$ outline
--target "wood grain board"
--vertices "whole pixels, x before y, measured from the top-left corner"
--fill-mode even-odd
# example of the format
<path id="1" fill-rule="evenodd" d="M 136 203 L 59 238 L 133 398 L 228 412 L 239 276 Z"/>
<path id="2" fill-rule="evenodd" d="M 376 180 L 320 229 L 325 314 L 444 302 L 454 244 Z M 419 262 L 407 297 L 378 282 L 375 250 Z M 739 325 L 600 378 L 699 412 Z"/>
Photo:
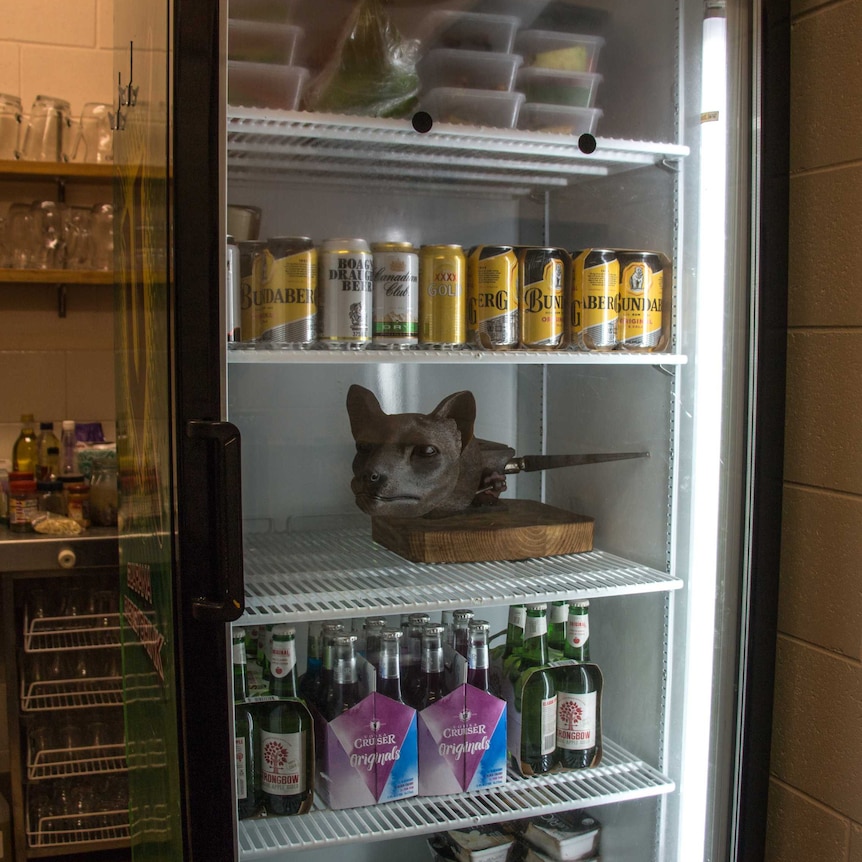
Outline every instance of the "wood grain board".
<path id="1" fill-rule="evenodd" d="M 494 506 L 479 507 L 446 518 L 372 518 L 372 538 L 390 550 L 411 561 L 427 563 L 442 562 L 472 562 L 498 560 L 513 560 L 569 554 L 592 550 L 594 519 L 531 500 L 505 500 Z"/>

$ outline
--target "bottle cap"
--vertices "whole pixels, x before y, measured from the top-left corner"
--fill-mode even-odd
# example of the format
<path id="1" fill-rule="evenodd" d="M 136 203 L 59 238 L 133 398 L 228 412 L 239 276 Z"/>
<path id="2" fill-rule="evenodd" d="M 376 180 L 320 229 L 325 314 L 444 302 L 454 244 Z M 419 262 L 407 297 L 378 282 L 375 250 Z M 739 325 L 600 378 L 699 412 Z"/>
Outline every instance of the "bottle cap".
<path id="1" fill-rule="evenodd" d="M 53 432 L 53 423 L 51 422 L 40 422 L 40 430 L 52 430 Z"/>
<path id="2" fill-rule="evenodd" d="M 18 481 L 10 481 L 9 487 L 10 489 L 10 493 L 29 493 L 37 491 L 37 484 L 35 480 L 20 480 Z"/>
<path id="3" fill-rule="evenodd" d="M 62 420 L 62 430 L 68 430 L 75 431 L 75 420 Z"/>

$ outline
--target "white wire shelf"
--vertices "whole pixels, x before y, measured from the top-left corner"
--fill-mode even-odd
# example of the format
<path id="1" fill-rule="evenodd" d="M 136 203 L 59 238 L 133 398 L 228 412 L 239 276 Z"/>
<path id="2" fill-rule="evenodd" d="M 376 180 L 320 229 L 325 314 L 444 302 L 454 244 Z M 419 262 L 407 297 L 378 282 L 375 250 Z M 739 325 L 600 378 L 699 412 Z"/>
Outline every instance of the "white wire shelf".
<path id="1" fill-rule="evenodd" d="M 246 608 L 237 625 L 348 617 L 409 612 L 420 607 L 430 610 L 468 606 L 492 606 L 532 601 L 596 597 L 675 590 L 682 586 L 682 581 L 671 575 L 598 550 L 583 553 L 510 562 L 453 563 L 428 565 L 410 562 L 371 540 L 370 527 L 342 530 L 251 534 L 246 536 L 244 553 Z"/>
<path id="2" fill-rule="evenodd" d="M 41 617 L 30 620 L 25 618 L 24 627 L 24 652 L 29 653 L 108 648 L 120 646 L 120 636 L 119 613 L 68 617 Z"/>
<path id="3" fill-rule="evenodd" d="M 70 709 L 115 706 L 122 706 L 123 702 L 122 681 L 121 677 L 105 677 L 101 678 L 71 679 L 32 682 L 21 681 L 20 709 L 24 712 L 39 712 Z"/>
<path id="4" fill-rule="evenodd" d="M 512 194 L 524 194 L 535 189 L 565 186 L 574 181 L 657 164 L 674 164 L 689 154 L 689 147 L 670 143 L 598 138 L 594 153 L 581 152 L 576 136 L 438 123 L 427 134 L 416 133 L 408 119 L 389 119 L 230 107 L 227 120 L 228 166 L 232 176 L 248 174 L 272 177 L 274 173 L 294 174 L 309 180 L 331 179 L 340 183 L 361 180 L 423 183 L 456 191 L 466 188 L 505 189 Z"/>
<path id="5" fill-rule="evenodd" d="M 76 777 L 127 772 L 124 743 L 69 748 L 45 749 L 34 751 L 31 746 L 28 752 L 27 770 L 28 780 L 37 781 L 57 778 Z"/>
<path id="6" fill-rule="evenodd" d="M 671 779 L 613 742 L 605 739 L 602 763 L 593 768 L 524 779 L 510 776 L 505 784 L 483 790 L 449 796 L 416 797 L 378 805 L 337 811 L 317 807 L 305 815 L 244 820 L 239 822 L 239 849 L 241 860 L 262 859 L 284 854 L 285 850 L 306 850 L 352 842 L 370 842 L 387 839 L 430 834 L 439 831 L 500 822 L 560 811 L 656 796 L 673 792 L 675 785 Z"/>
<path id="7" fill-rule="evenodd" d="M 288 348 L 265 344 L 249 345 L 229 345 L 227 359 L 229 364 L 292 364 L 296 363 L 329 364 L 445 364 L 542 365 L 628 365 L 677 366 L 687 364 L 687 356 L 670 353 L 596 352 L 559 350 L 555 351 L 535 351 L 521 350 L 501 351 L 468 349 L 456 350 L 414 349 L 398 350 L 364 349 L 340 350 Z"/>
<path id="8" fill-rule="evenodd" d="M 28 845 L 32 847 L 63 847 L 71 851 L 79 845 L 103 845 L 116 842 L 128 842 L 130 836 L 128 818 L 128 810 L 116 810 L 112 811 L 101 811 L 72 815 L 52 815 L 33 819 L 28 815 L 26 828 Z"/>

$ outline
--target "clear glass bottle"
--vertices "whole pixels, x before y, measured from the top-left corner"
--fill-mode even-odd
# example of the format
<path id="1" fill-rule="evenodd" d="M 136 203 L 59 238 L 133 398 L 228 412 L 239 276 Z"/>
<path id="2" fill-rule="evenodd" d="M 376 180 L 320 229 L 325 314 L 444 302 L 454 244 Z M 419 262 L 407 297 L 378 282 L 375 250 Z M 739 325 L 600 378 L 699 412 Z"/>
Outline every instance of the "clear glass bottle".
<path id="1" fill-rule="evenodd" d="M 472 619 L 468 625 L 467 678 L 467 683 L 485 692 L 489 692 L 490 688 L 489 669 L 489 655 L 488 640 L 490 633 L 490 622 L 483 620 Z"/>
<path id="2" fill-rule="evenodd" d="M 521 714 L 521 741 L 520 752 L 521 770 L 526 774 L 543 774 L 553 769 L 556 761 L 556 735 L 557 697 L 553 674 L 548 670 L 532 670 L 548 664 L 549 656 L 547 642 L 547 605 L 543 603 L 527 604 L 523 654 L 518 664 L 519 672 L 515 687 L 515 707 Z"/>
<path id="3" fill-rule="evenodd" d="M 279 624 L 273 627 L 269 681 L 271 693 L 280 699 L 269 704 L 260 722 L 261 782 L 265 810 L 272 815 L 296 815 L 310 803 L 313 785 L 313 736 L 312 719 L 297 695 L 296 668 L 295 629 L 291 626 Z"/>
<path id="4" fill-rule="evenodd" d="M 232 629 L 232 647 L 236 782 L 239 818 L 243 819 L 258 814 L 262 803 L 260 785 L 260 751 L 257 724 L 254 714 L 248 704 L 247 659 L 244 628 Z"/>
<path id="5" fill-rule="evenodd" d="M 37 465 L 38 453 L 37 437 L 34 428 L 34 414 L 21 414 L 21 431 L 13 446 L 12 471 L 27 472 L 35 474 Z"/>
<path id="6" fill-rule="evenodd" d="M 588 768 L 592 763 L 596 754 L 600 731 L 597 714 L 598 684 L 589 661 L 589 601 L 579 601 L 570 603 L 566 639 L 564 647 L 564 657 L 578 663 L 569 666 L 561 673 L 557 681 L 557 726 L 556 737 L 557 757 L 561 765 L 567 768 Z"/>
<path id="7" fill-rule="evenodd" d="M 466 658 L 467 654 L 469 640 L 468 635 L 468 628 L 470 620 L 474 617 L 474 612 L 469 609 L 457 609 L 453 611 L 453 641 L 452 645 L 455 651 Z"/>
<path id="8" fill-rule="evenodd" d="M 377 684 L 377 692 L 400 703 L 404 703 L 401 682 L 400 659 L 400 642 L 403 636 L 403 631 L 394 629 L 384 629 L 380 636 L 380 645 Z"/>
<path id="9" fill-rule="evenodd" d="M 325 622 L 322 627 L 321 639 L 322 657 L 320 679 L 317 691 L 317 698 L 314 702 L 320 711 L 324 709 L 331 684 L 334 665 L 334 637 L 345 633 L 344 624 L 334 622 Z"/>
<path id="10" fill-rule="evenodd" d="M 420 668 L 420 683 L 415 701 L 412 705 L 419 710 L 423 709 L 445 696 L 444 680 L 443 637 L 445 630 L 443 625 L 430 623 L 424 627 L 422 633 L 422 654 Z"/>
<path id="11" fill-rule="evenodd" d="M 300 677 L 298 681 L 298 695 L 308 703 L 316 703 L 321 680 L 322 652 L 322 623 L 318 621 L 308 623 L 306 658 L 306 670 Z"/>
<path id="12" fill-rule="evenodd" d="M 55 481 L 37 481 L 38 501 L 38 510 L 59 515 L 66 516 L 66 501 L 63 491 L 63 486 L 61 482 Z"/>
<path id="13" fill-rule="evenodd" d="M 65 475 L 78 474 L 75 426 L 74 420 L 63 420 L 60 449 L 61 460 L 60 467 L 61 474 Z"/>
<path id="14" fill-rule="evenodd" d="M 407 701 L 412 705 L 417 698 L 421 679 L 422 638 L 424 627 L 430 623 L 430 615 L 424 612 L 416 612 L 408 615 L 405 633 L 401 645 L 401 658 L 402 690 Z"/>
<path id="15" fill-rule="evenodd" d="M 59 475 L 59 451 L 60 443 L 53 430 L 53 422 L 41 422 L 37 443 L 37 457 L 35 474 L 37 481 L 49 481 Z"/>
<path id="16" fill-rule="evenodd" d="M 357 636 L 353 634 L 339 634 L 333 638 L 332 653 L 333 659 L 331 684 L 327 693 L 323 714 L 327 721 L 331 721 L 357 704 L 361 699 L 359 688 L 355 648 Z"/>
<path id="17" fill-rule="evenodd" d="M 116 466 L 102 465 L 94 468 L 90 483 L 90 516 L 93 524 L 99 526 L 115 526 L 117 522 L 118 500 L 118 478 Z"/>
<path id="18" fill-rule="evenodd" d="M 379 670 L 380 656 L 382 645 L 382 637 L 383 633 L 386 628 L 386 620 L 382 617 L 368 617 L 364 623 L 365 645 L 365 656 L 366 660 Z"/>

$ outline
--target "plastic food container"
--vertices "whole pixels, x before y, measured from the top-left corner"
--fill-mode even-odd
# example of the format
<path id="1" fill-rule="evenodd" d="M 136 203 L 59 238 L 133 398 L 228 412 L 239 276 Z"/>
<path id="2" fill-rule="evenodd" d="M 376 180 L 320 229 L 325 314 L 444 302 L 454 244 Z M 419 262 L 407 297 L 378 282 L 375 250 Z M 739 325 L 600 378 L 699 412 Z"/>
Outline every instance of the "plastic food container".
<path id="1" fill-rule="evenodd" d="M 527 103 L 522 106 L 519 114 L 518 129 L 549 133 L 579 135 L 587 133 L 593 134 L 602 111 L 597 108 L 570 107 L 561 105 Z"/>
<path id="2" fill-rule="evenodd" d="M 503 53 L 452 49 L 433 49 L 419 62 L 418 69 L 423 88 L 428 90 L 441 87 L 458 87 L 487 90 L 510 91 L 513 86 L 516 74 L 523 61 L 519 55 Z"/>
<path id="3" fill-rule="evenodd" d="M 520 69 L 517 79 L 518 89 L 524 93 L 528 102 L 534 102 L 581 107 L 592 107 L 602 76 L 596 73 L 567 72 L 531 67 Z"/>
<path id="4" fill-rule="evenodd" d="M 537 30 L 525 30 L 518 34 L 516 42 L 517 51 L 523 56 L 526 65 L 572 72 L 596 72 L 599 54 L 605 40 L 601 36 L 580 35 Z"/>
<path id="5" fill-rule="evenodd" d="M 472 7 L 472 11 L 491 14 L 517 16 L 520 20 L 520 27 L 525 29 L 529 27 L 542 12 L 548 4 L 549 0 L 479 0 Z"/>
<path id="6" fill-rule="evenodd" d="M 233 106 L 242 107 L 257 107 L 288 110 L 296 110 L 299 106 L 302 94 L 309 77 L 309 71 L 302 67 L 232 61 L 228 61 L 228 103 Z"/>
<path id="7" fill-rule="evenodd" d="M 515 128 L 519 111 L 525 98 L 522 93 L 453 88 L 437 88 L 429 91 L 421 100 L 420 108 L 429 113 L 435 123 L 447 123 L 466 124 L 499 128 Z"/>
<path id="8" fill-rule="evenodd" d="M 429 48 L 437 47 L 505 53 L 511 53 L 517 31 L 520 25 L 520 19 L 513 16 L 495 15 L 449 10 L 437 10 L 428 14 L 424 23 L 422 43 Z"/>
<path id="9" fill-rule="evenodd" d="M 304 34 L 302 28 L 288 24 L 247 20 L 239 20 L 231 18 L 228 22 L 228 56 L 229 60 L 259 63 L 290 65 L 294 63 L 300 39 Z"/>

